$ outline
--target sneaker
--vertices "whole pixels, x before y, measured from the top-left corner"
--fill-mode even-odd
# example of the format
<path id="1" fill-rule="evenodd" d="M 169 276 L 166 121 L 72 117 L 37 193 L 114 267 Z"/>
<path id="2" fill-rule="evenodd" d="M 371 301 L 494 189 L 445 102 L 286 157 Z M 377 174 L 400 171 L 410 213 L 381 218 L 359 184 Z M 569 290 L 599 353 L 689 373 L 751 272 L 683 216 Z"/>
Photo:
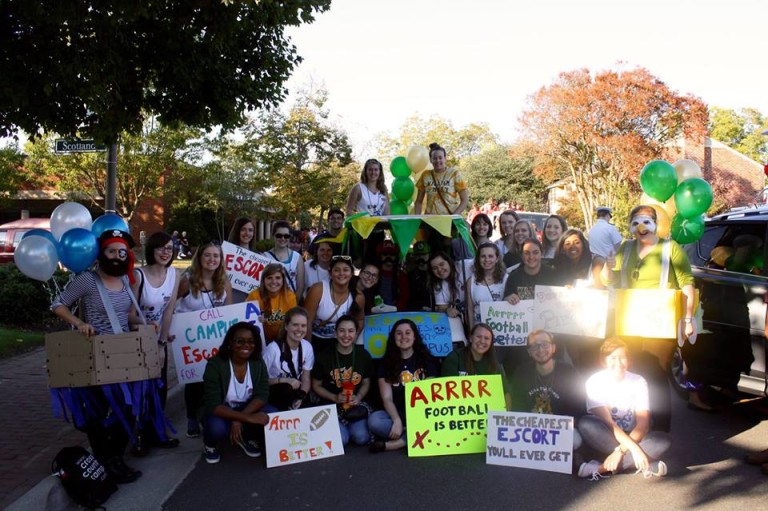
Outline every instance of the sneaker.
<path id="1" fill-rule="evenodd" d="M 663 461 L 652 461 L 647 469 L 643 470 L 638 469 L 636 473 L 642 472 L 644 478 L 648 479 L 654 477 L 662 477 L 666 475 L 668 471 L 667 466 Z"/>
<path id="2" fill-rule="evenodd" d="M 260 457 L 262 453 L 259 446 L 256 441 L 250 440 L 241 440 L 238 445 L 242 448 L 246 455 L 253 458 Z"/>
<path id="3" fill-rule="evenodd" d="M 200 425 L 196 419 L 188 419 L 188 424 L 186 436 L 189 438 L 197 438 L 201 435 Z"/>
<path id="4" fill-rule="evenodd" d="M 599 470 L 601 463 L 596 460 L 591 460 L 591 461 L 582 463 L 579 468 L 578 473 L 578 477 L 583 478 L 588 478 L 593 481 L 596 481 L 602 478 L 610 477 L 600 473 Z"/>
<path id="5" fill-rule="evenodd" d="M 215 464 L 219 462 L 221 458 L 216 447 L 210 447 L 204 445 L 203 454 L 205 461 L 209 464 Z"/>

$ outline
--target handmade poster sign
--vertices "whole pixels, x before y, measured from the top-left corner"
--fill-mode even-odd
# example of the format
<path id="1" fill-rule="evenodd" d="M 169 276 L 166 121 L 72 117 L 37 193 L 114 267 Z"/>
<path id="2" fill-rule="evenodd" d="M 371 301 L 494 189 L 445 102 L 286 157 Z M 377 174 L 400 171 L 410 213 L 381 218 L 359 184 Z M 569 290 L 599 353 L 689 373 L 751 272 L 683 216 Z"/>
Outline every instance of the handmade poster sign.
<path id="1" fill-rule="evenodd" d="M 573 417 L 519 412 L 505 412 L 493 411 L 488 414 L 486 457 L 487 464 L 517 467 L 572 474 L 573 434 L 574 422 Z"/>
<path id="2" fill-rule="evenodd" d="M 609 299 L 607 290 L 603 290 L 552 286 L 542 286 L 537 285 L 535 289 L 533 329 L 544 329 L 552 333 L 558 333 L 586 337 L 605 338 Z"/>
<path id="3" fill-rule="evenodd" d="M 505 410 L 504 392 L 500 375 L 449 377 L 423 380 L 406 384 L 406 411 L 408 456 L 415 457 L 475 453 L 485 452 L 488 411 Z"/>
<path id="4" fill-rule="evenodd" d="M 493 329 L 494 337 L 494 345 L 504 347 L 518 347 L 527 345 L 527 337 L 532 328 L 534 309 L 534 300 L 522 300 L 514 305 L 506 301 L 492 302 L 480 302 L 481 320 Z"/>
<path id="5" fill-rule="evenodd" d="M 184 313 L 178 313 L 173 315 L 169 334 L 175 336 L 174 342 L 170 343 L 177 371 L 179 383 L 189 383 L 202 381 L 204 369 L 208 359 L 216 354 L 230 326 L 242 321 L 248 322 L 259 326 L 262 338 L 262 345 L 264 341 L 263 334 L 258 317 L 262 314 L 256 302 L 246 302 L 227 306 Z"/>
<path id="6" fill-rule="evenodd" d="M 265 428 L 266 459 L 268 468 L 275 467 L 316 460 L 344 454 L 338 421 L 336 405 L 315 407 L 269 414 L 269 421 Z"/>
<path id="7" fill-rule="evenodd" d="M 615 308 L 616 335 L 625 336 L 634 336 L 650 338 L 678 338 L 677 329 L 681 319 L 685 316 L 685 296 L 680 290 L 668 289 L 616 289 L 615 294 L 616 310 Z M 699 311 L 699 291 L 695 289 L 694 308 L 694 316 Z"/>
<path id="8" fill-rule="evenodd" d="M 445 357 L 451 352 L 453 339 L 451 325 L 446 314 L 442 313 L 422 312 L 405 312 L 401 313 L 388 313 L 365 316 L 363 335 L 363 344 L 373 359 L 382 358 L 385 352 L 388 335 L 394 323 L 401 319 L 411 319 L 417 326 L 426 346 L 434 357 Z"/>
<path id="9" fill-rule="evenodd" d="M 225 270 L 230 281 L 233 289 L 248 293 L 259 286 L 262 272 L 267 265 L 276 261 L 256 253 L 242 248 L 225 240 L 221 246 L 224 256 L 224 260 Z"/>

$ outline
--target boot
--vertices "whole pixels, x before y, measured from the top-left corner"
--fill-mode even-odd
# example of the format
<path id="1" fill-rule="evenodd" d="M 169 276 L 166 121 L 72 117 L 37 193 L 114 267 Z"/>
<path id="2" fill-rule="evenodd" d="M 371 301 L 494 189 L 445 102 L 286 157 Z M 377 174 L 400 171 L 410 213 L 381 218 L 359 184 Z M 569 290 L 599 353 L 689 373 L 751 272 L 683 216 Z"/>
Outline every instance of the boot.
<path id="1" fill-rule="evenodd" d="M 126 465 L 122 457 L 115 457 L 108 461 L 105 466 L 107 471 L 117 484 L 124 484 L 131 483 L 137 480 L 143 474 L 139 471 L 132 468 Z"/>

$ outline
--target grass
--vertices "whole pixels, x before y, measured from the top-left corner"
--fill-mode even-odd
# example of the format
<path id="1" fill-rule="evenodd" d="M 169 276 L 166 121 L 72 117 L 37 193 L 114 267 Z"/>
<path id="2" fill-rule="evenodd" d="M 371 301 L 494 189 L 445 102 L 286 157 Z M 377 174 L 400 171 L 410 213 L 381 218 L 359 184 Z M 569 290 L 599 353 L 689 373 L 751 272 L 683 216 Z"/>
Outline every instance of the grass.
<path id="1" fill-rule="evenodd" d="M 3 358 L 27 351 L 35 347 L 44 345 L 45 334 L 42 332 L 29 331 L 0 327 L 0 358 Z"/>

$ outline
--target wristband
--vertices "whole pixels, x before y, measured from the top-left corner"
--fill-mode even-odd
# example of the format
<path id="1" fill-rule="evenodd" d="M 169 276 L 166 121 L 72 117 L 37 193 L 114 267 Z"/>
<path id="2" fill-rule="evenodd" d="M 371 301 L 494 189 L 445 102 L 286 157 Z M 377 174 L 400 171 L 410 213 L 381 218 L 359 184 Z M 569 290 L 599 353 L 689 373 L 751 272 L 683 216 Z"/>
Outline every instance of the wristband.
<path id="1" fill-rule="evenodd" d="M 624 454 L 626 453 L 626 450 L 623 449 L 621 445 L 619 445 L 613 450 L 616 452 L 618 452 L 623 455 Z"/>
<path id="2" fill-rule="evenodd" d="M 683 318 L 683 321 L 687 323 L 688 323 L 692 322 L 692 318 Z"/>

